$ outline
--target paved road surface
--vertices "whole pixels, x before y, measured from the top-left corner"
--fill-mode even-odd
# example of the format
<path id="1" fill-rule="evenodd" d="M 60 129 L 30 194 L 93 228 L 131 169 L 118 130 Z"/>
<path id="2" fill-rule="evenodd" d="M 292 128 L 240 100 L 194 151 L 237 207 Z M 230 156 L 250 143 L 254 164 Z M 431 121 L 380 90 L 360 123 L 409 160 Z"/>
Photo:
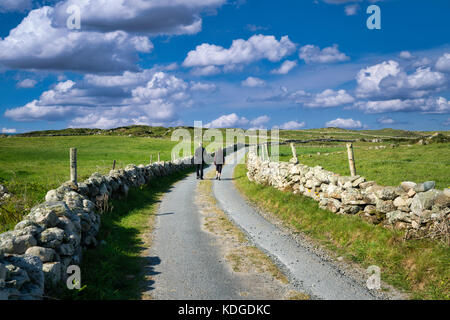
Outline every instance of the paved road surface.
<path id="1" fill-rule="evenodd" d="M 153 280 L 150 284 L 149 293 L 156 299 L 243 299 L 239 292 L 248 291 L 244 284 L 230 270 L 214 243 L 213 236 L 201 229 L 201 216 L 195 204 L 195 192 L 198 182 L 195 178 L 195 174 L 192 174 L 178 183 L 163 197 L 156 221 L 150 259 L 151 263 L 150 267 Z M 225 165 L 222 181 L 215 181 L 213 186 L 214 194 L 223 210 L 249 237 L 255 244 L 270 255 L 282 268 L 300 289 L 318 299 L 374 299 L 373 295 L 364 287 L 339 272 L 336 268 L 313 253 L 302 247 L 288 235 L 266 220 L 246 203 L 235 188 L 232 179 L 234 165 Z M 244 156 L 244 149 L 237 153 L 239 159 Z"/>

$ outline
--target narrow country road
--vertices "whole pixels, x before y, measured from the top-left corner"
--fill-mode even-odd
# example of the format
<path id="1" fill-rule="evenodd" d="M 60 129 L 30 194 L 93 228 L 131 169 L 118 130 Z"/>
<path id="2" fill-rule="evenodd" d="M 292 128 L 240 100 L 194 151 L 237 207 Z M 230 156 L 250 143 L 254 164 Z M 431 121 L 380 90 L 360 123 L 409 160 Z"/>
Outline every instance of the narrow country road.
<path id="1" fill-rule="evenodd" d="M 232 272 L 214 241 L 215 237 L 202 229 L 201 215 L 195 203 L 195 193 L 198 182 L 194 173 L 176 184 L 163 198 L 157 216 L 150 255 L 149 275 L 152 279 L 148 286 L 148 293 L 155 299 L 191 299 L 196 300 L 237 299 L 252 299 L 251 296 L 244 297 L 238 293 L 248 291 L 248 285 Z M 222 181 L 214 181 L 213 187 L 214 193 L 220 207 L 247 235 L 254 244 L 265 252 L 280 265 L 282 270 L 286 272 L 289 279 L 302 291 L 308 294 L 314 299 L 375 299 L 368 289 L 343 274 L 335 267 L 301 246 L 293 239 L 271 223 L 249 206 L 236 189 L 232 180 L 234 164 L 224 166 Z M 236 154 L 238 159 L 243 159 L 245 152 L 244 148 Z"/>

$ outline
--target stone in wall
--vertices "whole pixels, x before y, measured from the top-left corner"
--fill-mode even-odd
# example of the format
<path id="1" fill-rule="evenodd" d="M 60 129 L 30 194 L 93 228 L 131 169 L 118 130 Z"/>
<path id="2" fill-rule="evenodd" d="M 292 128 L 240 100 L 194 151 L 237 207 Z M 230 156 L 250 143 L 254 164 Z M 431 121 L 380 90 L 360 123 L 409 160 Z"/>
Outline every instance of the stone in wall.
<path id="1" fill-rule="evenodd" d="M 339 214 L 360 214 L 364 219 L 373 223 L 399 229 L 406 229 L 409 238 L 414 238 L 415 236 L 445 239 L 448 243 L 450 229 L 449 225 L 450 215 L 450 188 L 443 191 L 434 189 L 435 185 L 433 181 L 418 183 L 407 181 L 402 182 L 398 187 L 377 185 L 374 181 L 368 181 L 362 176 L 342 176 L 326 170 L 319 166 L 311 167 L 295 162 L 275 162 L 261 161 L 255 153 L 249 153 L 247 159 L 247 176 L 249 180 L 285 191 L 289 191 L 309 197 L 319 202 L 321 208 Z"/>
<path id="2" fill-rule="evenodd" d="M 0 234 L 0 300 L 15 299 L 42 299 L 45 289 L 53 286 L 67 278 L 66 269 L 71 265 L 80 265 L 82 258 L 82 250 L 92 247 L 97 245 L 97 236 L 101 223 L 101 216 L 98 211 L 98 202 L 113 198 L 121 198 L 126 197 L 130 188 L 137 187 L 150 183 L 154 179 L 191 167 L 193 163 L 193 157 L 187 157 L 170 162 L 162 162 L 139 166 L 129 165 L 122 169 L 110 171 L 108 175 L 94 173 L 86 180 L 75 185 L 71 182 L 66 182 L 56 189 L 48 191 L 44 202 L 32 208 L 29 214 L 10 231 Z M 234 146 L 226 149 L 229 153 Z"/>

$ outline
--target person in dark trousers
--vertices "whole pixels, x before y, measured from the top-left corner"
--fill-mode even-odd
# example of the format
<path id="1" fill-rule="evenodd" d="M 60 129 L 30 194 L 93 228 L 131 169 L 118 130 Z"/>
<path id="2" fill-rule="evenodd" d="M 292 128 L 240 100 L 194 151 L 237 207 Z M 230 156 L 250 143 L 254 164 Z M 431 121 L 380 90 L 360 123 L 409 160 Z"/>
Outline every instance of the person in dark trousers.
<path id="1" fill-rule="evenodd" d="M 203 180 L 203 174 L 204 158 L 204 154 L 205 150 L 202 145 L 202 143 L 199 143 L 199 147 L 195 150 L 194 163 L 196 165 L 196 169 L 197 179 L 199 179 Z"/>
<path id="2" fill-rule="evenodd" d="M 225 156 L 224 151 L 220 146 L 219 149 L 215 152 L 214 163 L 216 167 L 216 180 L 221 180 L 221 175 L 223 167 L 223 166 L 225 163 Z"/>

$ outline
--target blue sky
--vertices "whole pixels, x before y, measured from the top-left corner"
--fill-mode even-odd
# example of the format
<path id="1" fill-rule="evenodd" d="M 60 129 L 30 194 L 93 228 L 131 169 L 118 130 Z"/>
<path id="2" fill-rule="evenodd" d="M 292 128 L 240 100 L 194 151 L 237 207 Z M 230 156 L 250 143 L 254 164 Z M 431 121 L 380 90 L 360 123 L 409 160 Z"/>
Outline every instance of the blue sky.
<path id="1" fill-rule="evenodd" d="M 315 128 L 329 126 L 356 129 L 378 129 L 387 127 L 412 130 L 448 130 L 450 125 L 450 23 L 448 19 L 450 2 L 446 0 L 423 1 L 405 0 L 366 1 L 342 0 L 263 1 L 257 0 L 60 0 L 0 0 L 0 129 L 6 133 L 73 127 L 108 128 L 134 124 L 174 126 L 192 125 L 196 119 L 211 127 L 277 128 L 288 129 Z M 381 30 L 368 30 L 366 8 L 374 4 L 381 8 Z M 81 30 L 67 28 L 69 6 L 76 6 L 80 13 Z"/>

